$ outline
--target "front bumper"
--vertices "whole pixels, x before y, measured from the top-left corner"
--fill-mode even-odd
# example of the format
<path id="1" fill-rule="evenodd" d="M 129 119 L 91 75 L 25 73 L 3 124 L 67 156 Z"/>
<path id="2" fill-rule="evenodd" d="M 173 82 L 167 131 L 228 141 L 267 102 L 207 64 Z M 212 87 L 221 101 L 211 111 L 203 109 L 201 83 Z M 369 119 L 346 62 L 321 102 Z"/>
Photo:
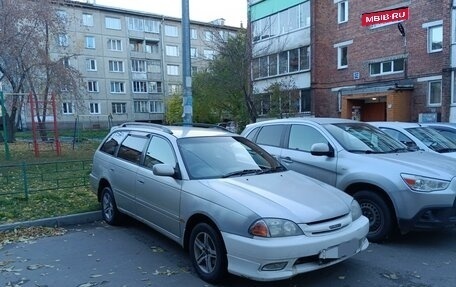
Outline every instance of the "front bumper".
<path id="1" fill-rule="evenodd" d="M 412 230 L 428 230 L 444 228 L 452 227 L 456 227 L 456 199 L 455 199 L 452 207 L 430 206 L 426 207 L 420 210 L 413 218 L 409 219 L 399 219 L 399 223 L 401 227 L 401 232 L 406 232 Z"/>
<path id="2" fill-rule="evenodd" d="M 302 273 L 308 272 L 326 267 L 337 263 L 347 259 L 368 247 L 369 243 L 366 238 L 369 228 L 369 224 L 368 219 L 363 216 L 345 228 L 318 236 L 305 236 L 307 235 L 278 238 L 249 238 L 228 233 L 222 233 L 227 252 L 228 262 L 228 271 L 233 274 L 254 280 L 261 281 L 269 281 L 286 279 Z M 341 252 L 345 247 L 352 244 L 356 246 L 347 253 Z M 271 266 L 282 266 L 280 270 L 267 270 Z M 340 256 L 334 256 L 334 252 L 339 252 Z"/>

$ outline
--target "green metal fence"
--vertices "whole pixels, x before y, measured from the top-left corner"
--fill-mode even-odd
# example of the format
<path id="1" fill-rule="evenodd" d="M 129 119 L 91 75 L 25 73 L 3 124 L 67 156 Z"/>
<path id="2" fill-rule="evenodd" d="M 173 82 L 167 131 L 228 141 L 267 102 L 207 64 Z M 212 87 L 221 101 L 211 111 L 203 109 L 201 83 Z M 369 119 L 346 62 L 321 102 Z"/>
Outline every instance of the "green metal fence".
<path id="1" fill-rule="evenodd" d="M 77 161 L 63 161 L 32 163 L 26 163 L 6 165 L 0 165 L 0 196 L 15 196 L 27 199 L 30 194 L 39 192 L 60 189 L 71 188 L 89 185 L 88 179 L 92 164 L 92 160 L 79 160 Z"/>

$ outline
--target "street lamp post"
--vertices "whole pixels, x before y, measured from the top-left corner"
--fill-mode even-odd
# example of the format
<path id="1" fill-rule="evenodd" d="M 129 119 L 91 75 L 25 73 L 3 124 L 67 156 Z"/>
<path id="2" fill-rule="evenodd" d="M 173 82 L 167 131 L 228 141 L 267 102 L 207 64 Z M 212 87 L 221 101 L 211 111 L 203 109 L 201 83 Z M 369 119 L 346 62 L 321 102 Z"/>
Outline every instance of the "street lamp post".
<path id="1" fill-rule="evenodd" d="M 182 0 L 182 33 L 183 51 L 182 55 L 183 77 L 183 125 L 192 125 L 192 116 L 193 112 L 192 101 L 192 92 L 191 88 L 192 84 L 191 72 L 190 49 L 190 31 L 189 8 L 189 0 Z"/>

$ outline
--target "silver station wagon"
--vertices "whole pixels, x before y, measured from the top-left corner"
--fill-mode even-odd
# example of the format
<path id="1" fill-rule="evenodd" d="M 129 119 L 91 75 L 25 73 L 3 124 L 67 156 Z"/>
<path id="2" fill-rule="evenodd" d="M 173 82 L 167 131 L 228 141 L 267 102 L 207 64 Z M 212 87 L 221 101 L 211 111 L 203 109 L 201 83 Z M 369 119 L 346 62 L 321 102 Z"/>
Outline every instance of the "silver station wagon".
<path id="1" fill-rule="evenodd" d="M 102 205 L 102 216 L 108 224 L 117 224 L 122 215 L 128 215 L 143 222 L 178 243 L 189 252 L 191 261 L 198 275 L 207 282 L 219 282 L 227 272 L 259 281 L 269 281 L 283 279 L 338 263 L 367 248 L 369 243 L 366 237 L 369 227 L 368 219 L 362 215 L 359 204 L 349 195 L 329 185 L 296 172 L 288 170 L 267 152 L 246 138 L 217 127 L 166 126 L 151 124 L 126 123 L 113 129 L 94 154 L 93 163 L 90 179 L 92 187 Z"/>

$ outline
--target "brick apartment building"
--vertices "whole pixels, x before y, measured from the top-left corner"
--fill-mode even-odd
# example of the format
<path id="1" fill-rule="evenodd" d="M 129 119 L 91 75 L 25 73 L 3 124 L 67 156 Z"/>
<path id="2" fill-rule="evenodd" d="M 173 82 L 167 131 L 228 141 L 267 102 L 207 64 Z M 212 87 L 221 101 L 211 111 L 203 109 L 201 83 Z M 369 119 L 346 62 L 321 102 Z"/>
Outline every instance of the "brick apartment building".
<path id="1" fill-rule="evenodd" d="M 454 48 L 455 12 L 453 0 L 381 0 L 349 0 L 297 1 L 289 0 L 281 1 L 282 7 L 278 7 L 277 0 L 249 1 L 250 17 L 254 28 L 262 19 L 261 11 L 269 11 L 269 18 L 275 13 L 279 15 L 285 10 L 292 11 L 293 7 L 310 1 L 310 41 L 303 40 L 301 46 L 311 43 L 310 89 L 311 115 L 361 119 L 365 121 L 379 120 L 398 121 L 456 121 L 456 98 L 454 94 L 454 79 L 455 55 Z M 409 14 L 408 20 L 367 26 L 362 25 L 362 14 L 400 8 L 407 7 Z M 272 82 L 274 77 L 279 78 L 284 75 L 269 75 L 269 77 L 254 80 L 254 87 L 256 82 L 268 80 Z M 298 28 L 288 33 L 295 33 L 302 28 Z M 265 38 L 264 42 L 274 41 L 270 38 Z M 300 48 L 300 44 L 290 48 Z M 297 77 L 294 73 L 287 77 Z M 289 50 L 290 46 L 283 49 Z"/>

